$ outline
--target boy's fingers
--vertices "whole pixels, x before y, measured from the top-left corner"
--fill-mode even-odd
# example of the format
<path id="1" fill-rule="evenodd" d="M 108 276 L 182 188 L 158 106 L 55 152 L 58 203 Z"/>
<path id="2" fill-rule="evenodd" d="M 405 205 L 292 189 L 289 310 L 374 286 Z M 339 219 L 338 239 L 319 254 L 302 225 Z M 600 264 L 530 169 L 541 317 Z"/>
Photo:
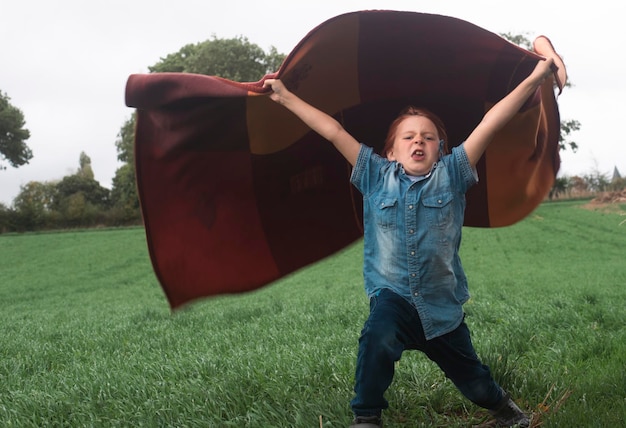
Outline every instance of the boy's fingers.
<path id="1" fill-rule="evenodd" d="M 559 91 L 559 95 L 562 91 L 567 81 L 567 75 L 565 65 L 561 57 L 558 55 L 551 42 L 546 36 L 539 36 L 534 40 L 533 45 L 535 52 L 547 58 L 551 58 L 553 61 L 552 70 L 554 74 Z"/>

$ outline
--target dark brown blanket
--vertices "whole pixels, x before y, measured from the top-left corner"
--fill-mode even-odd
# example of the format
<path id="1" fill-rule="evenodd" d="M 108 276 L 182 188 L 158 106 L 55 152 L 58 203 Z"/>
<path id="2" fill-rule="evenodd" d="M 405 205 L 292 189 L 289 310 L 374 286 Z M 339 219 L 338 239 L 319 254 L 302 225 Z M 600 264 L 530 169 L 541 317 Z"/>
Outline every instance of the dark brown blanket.
<path id="1" fill-rule="evenodd" d="M 130 75 L 126 89 L 126 105 L 137 108 L 136 149 L 137 183 L 153 267 L 173 309 L 200 297 L 253 290 L 334 253 L 362 237 L 362 196 L 349 184 L 350 166 L 329 143 L 310 130 L 291 113 L 270 100 L 260 82 L 241 83 L 204 75 L 164 73 Z M 335 17 L 315 28 L 293 50 L 276 73 L 296 95 L 334 116 L 360 141 L 379 149 L 391 121 L 406 104 L 425 107 L 437 113 L 446 123 L 451 146 L 461 144 L 488 109 L 529 74 L 540 57 L 468 22 L 446 16 L 394 11 L 360 11 Z M 468 192 L 465 226 L 496 227 L 513 224 L 529 214 L 543 199 L 551 187 L 559 167 L 558 145 L 560 120 L 552 82 L 544 84 L 490 146 L 478 166 L 480 183 Z"/>

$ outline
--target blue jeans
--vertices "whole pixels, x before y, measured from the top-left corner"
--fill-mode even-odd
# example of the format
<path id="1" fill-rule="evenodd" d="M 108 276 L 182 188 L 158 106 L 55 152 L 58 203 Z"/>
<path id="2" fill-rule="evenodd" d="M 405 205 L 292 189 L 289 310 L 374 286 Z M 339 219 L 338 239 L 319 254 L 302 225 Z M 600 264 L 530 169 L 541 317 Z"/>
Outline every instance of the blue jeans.
<path id="1" fill-rule="evenodd" d="M 469 330 L 464 321 L 454 331 L 431 340 L 426 341 L 417 311 L 408 301 L 391 291 L 385 289 L 370 299 L 370 314 L 360 335 L 354 389 L 356 395 L 350 404 L 355 415 L 362 416 L 378 415 L 389 405 L 383 395 L 391 384 L 394 373 L 394 363 L 399 360 L 403 351 L 409 349 L 420 350 L 439 366 L 465 397 L 483 408 L 494 409 L 500 402 L 505 394 L 492 377 L 489 368 L 480 362 L 472 344 Z"/>

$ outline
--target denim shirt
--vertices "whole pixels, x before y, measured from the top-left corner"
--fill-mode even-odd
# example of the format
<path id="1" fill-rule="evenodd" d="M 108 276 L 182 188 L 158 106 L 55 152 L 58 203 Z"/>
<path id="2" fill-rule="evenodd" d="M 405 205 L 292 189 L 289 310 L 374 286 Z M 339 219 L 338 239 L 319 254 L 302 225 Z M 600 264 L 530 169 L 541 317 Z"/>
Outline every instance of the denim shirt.
<path id="1" fill-rule="evenodd" d="M 470 164 L 463 146 L 455 147 L 450 154 L 443 157 L 434 165 L 429 175 L 420 180 L 411 179 L 399 163 L 390 161 L 374 153 L 371 147 L 362 145 L 350 180 L 363 195 L 364 241 L 364 277 L 366 294 L 371 297 L 383 289 L 389 289 L 407 299 L 418 311 L 426 339 L 431 339 L 447 333 L 458 327 L 464 318 L 462 306 L 469 298 L 467 280 L 461 264 L 459 252 L 465 207 L 465 193 L 478 179 L 475 171 Z"/>

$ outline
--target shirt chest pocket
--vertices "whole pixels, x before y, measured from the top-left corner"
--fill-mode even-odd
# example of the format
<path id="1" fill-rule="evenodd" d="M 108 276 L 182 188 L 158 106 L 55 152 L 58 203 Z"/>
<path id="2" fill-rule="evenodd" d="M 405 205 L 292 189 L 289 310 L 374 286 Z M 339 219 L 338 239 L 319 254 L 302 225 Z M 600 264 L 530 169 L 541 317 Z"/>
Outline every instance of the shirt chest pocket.
<path id="1" fill-rule="evenodd" d="M 444 227 L 451 224 L 453 221 L 454 214 L 453 209 L 453 205 L 454 194 L 451 192 L 447 192 L 441 194 L 425 197 L 421 200 L 424 207 L 425 215 L 430 225 L 438 227 Z"/>
<path id="2" fill-rule="evenodd" d="M 381 229 L 388 230 L 396 229 L 397 225 L 397 219 L 398 203 L 397 198 L 380 198 L 375 201 L 374 212 L 376 223 Z"/>

